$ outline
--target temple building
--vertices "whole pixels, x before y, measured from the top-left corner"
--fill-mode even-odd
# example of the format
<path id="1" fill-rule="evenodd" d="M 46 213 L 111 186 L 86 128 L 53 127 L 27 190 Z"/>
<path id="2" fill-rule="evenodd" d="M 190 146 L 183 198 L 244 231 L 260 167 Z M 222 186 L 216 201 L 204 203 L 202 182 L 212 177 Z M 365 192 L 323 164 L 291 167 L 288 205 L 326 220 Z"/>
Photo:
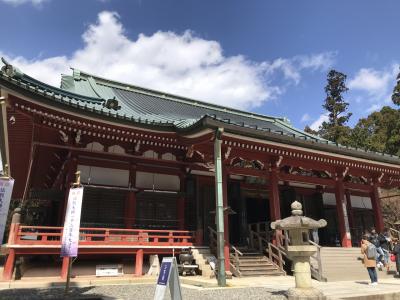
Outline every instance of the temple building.
<path id="1" fill-rule="evenodd" d="M 398 157 L 342 146 L 292 127 L 286 118 L 265 116 L 110 80 L 72 68 L 72 75 L 62 75 L 60 88 L 48 85 L 23 73 L 6 61 L 0 72 L 1 120 L 2 127 L 1 152 L 3 166 L 15 180 L 12 199 L 26 207 L 19 223 L 11 224 L 7 245 L 8 253 L 3 279 L 11 279 L 16 257 L 39 255 L 59 257 L 60 241 L 66 208 L 68 190 L 79 169 L 84 190 L 79 251 L 79 260 L 92 255 L 135 257 L 134 275 L 143 275 L 143 264 L 150 254 L 167 255 L 186 247 L 215 249 L 217 201 L 220 196 L 223 204 L 223 221 L 225 269 L 235 274 L 241 274 L 232 260 L 242 247 L 255 247 L 254 240 L 263 241 L 272 253 L 279 242 L 269 226 L 270 222 L 289 216 L 291 203 L 296 200 L 302 203 L 305 215 L 315 219 L 325 218 L 329 224 L 319 232 L 319 244 L 323 246 L 353 247 L 358 245 L 362 231 L 375 227 L 380 232 L 384 227 L 379 195 L 380 189 L 400 187 L 400 161 Z M 61 276 L 65 277 L 68 258 L 63 258 Z M 278 254 L 268 257 L 279 266 Z"/>

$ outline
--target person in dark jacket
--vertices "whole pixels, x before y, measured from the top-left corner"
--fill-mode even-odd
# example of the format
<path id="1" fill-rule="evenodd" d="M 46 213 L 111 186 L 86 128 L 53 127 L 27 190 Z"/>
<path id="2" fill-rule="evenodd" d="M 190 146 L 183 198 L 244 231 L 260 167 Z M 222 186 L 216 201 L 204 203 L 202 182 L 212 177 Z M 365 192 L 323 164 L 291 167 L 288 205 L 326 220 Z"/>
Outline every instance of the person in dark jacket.
<path id="1" fill-rule="evenodd" d="M 397 272 L 396 275 L 400 275 L 400 244 L 398 239 L 396 238 L 392 238 L 393 246 L 392 254 L 394 254 L 396 258 L 396 268 Z"/>
<path id="2" fill-rule="evenodd" d="M 385 267 L 388 272 L 390 268 L 389 263 L 390 243 L 391 239 L 390 238 L 390 233 L 388 229 L 386 227 L 382 233 L 378 235 L 378 239 L 380 244 L 380 248 L 382 249 L 383 253 L 383 262 Z"/>
<path id="3" fill-rule="evenodd" d="M 371 229 L 371 234 L 369 238 L 369 242 L 373 244 L 376 247 L 377 253 L 376 261 L 378 270 L 379 269 L 381 269 L 383 265 L 383 261 L 384 255 L 383 251 L 380 245 L 379 235 L 374 228 Z"/>

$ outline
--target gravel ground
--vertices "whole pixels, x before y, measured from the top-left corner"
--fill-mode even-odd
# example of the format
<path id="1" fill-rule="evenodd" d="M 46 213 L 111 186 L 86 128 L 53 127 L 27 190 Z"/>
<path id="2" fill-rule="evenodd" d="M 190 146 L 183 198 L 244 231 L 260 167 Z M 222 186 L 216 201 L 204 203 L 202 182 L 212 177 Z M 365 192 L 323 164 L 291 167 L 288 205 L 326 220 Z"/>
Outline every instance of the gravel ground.
<path id="1" fill-rule="evenodd" d="M 105 286 L 78 288 L 72 288 L 69 295 L 68 299 L 73 300 L 77 299 L 94 300 L 104 299 L 105 300 L 129 300 L 138 299 L 142 300 L 153 299 L 155 287 L 154 285 L 110 285 Z M 287 299 L 284 295 L 284 291 L 272 291 L 269 289 L 260 287 L 256 288 L 197 289 L 182 287 L 183 299 L 188 299 L 215 300 L 219 299 L 232 300 L 230 299 L 239 300 L 267 299 L 280 300 Z M 50 289 L 22 289 L 0 290 L 0 300 L 17 300 L 62 299 L 64 290 L 59 288 L 52 288 Z M 168 290 L 165 299 L 171 299 Z"/>

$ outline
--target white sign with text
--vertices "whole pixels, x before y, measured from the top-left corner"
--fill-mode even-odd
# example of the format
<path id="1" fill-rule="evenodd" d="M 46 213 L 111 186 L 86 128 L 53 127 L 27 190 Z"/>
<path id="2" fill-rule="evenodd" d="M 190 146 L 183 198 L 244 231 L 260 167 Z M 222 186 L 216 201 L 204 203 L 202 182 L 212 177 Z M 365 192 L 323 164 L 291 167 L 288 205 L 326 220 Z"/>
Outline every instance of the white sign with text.
<path id="1" fill-rule="evenodd" d="M 13 187 L 14 183 L 14 179 L 0 179 L 0 243 L 2 242 L 4 235 L 7 219 L 10 203 Z"/>
<path id="2" fill-rule="evenodd" d="M 79 238 L 80 224 L 81 213 L 83 194 L 83 186 L 78 188 L 71 188 L 69 192 L 67 208 L 64 225 L 62 239 L 61 253 L 61 257 L 77 257 L 78 251 Z"/>

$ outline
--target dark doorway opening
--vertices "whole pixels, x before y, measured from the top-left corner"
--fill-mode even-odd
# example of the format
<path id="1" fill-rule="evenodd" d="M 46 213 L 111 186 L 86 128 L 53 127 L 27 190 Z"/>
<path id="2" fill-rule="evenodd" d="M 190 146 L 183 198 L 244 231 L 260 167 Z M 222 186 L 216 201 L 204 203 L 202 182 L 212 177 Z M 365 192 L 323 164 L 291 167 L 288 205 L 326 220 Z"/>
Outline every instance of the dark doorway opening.
<path id="1" fill-rule="evenodd" d="M 248 224 L 271 221 L 270 220 L 270 212 L 269 203 L 268 199 L 262 198 L 255 198 L 247 197 L 246 200 L 247 223 Z"/>

